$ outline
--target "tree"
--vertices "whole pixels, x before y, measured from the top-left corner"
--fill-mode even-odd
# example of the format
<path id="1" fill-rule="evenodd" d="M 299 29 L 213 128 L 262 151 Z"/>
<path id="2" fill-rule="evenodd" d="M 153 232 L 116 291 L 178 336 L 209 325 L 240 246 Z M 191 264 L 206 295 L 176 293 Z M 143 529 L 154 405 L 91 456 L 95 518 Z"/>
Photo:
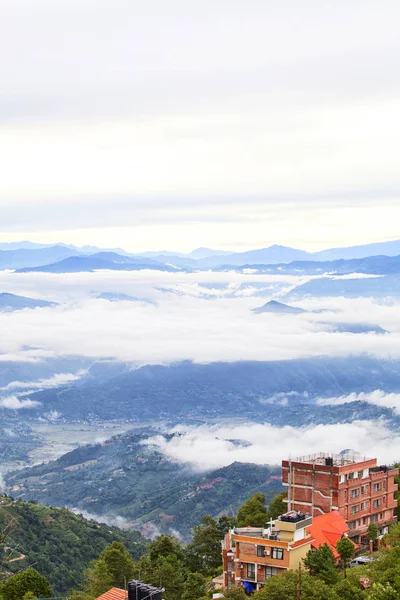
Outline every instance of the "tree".
<path id="1" fill-rule="evenodd" d="M 113 585 L 113 579 L 112 575 L 108 569 L 106 561 L 102 558 L 94 562 L 92 566 L 87 571 L 85 574 L 85 582 L 84 587 L 86 593 L 94 598 L 96 598 L 110 589 Z"/>
<path id="2" fill-rule="evenodd" d="M 35 596 L 50 597 L 51 595 L 51 588 L 48 580 L 34 569 L 30 568 L 15 575 L 8 578 L 5 583 L 2 590 L 2 594 L 5 600 L 21 600 L 28 591 Z"/>
<path id="3" fill-rule="evenodd" d="M 264 493 L 258 492 L 246 501 L 239 510 L 237 516 L 238 527 L 243 527 L 250 526 L 257 527 L 264 527 L 268 521 L 268 516 L 265 504 L 266 502 L 266 497 Z"/>
<path id="4" fill-rule="evenodd" d="M 235 517 L 229 517 L 225 515 L 223 515 L 219 518 L 218 522 L 218 526 L 220 530 L 221 534 L 221 539 L 223 539 L 230 529 L 234 528 L 237 524 L 237 518 Z"/>
<path id="5" fill-rule="evenodd" d="M 279 576 L 275 576 L 268 579 L 262 590 L 253 596 L 253 600 L 296 600 L 300 597 L 304 600 L 339 600 L 340 597 L 337 595 L 332 586 L 329 586 L 319 579 L 310 575 L 309 573 L 301 571 L 288 571 Z"/>
<path id="6" fill-rule="evenodd" d="M 243 587 L 229 587 L 231 588 L 226 588 L 223 590 L 224 598 L 226 600 L 247 600 L 247 596 L 245 592 Z"/>
<path id="7" fill-rule="evenodd" d="M 287 496 L 287 492 L 283 492 L 273 496 L 273 497 L 269 504 L 267 512 L 267 519 L 277 519 L 281 515 L 287 512 L 287 503 L 284 501 Z"/>
<path id="8" fill-rule="evenodd" d="M 206 581 L 203 575 L 199 573 L 189 573 L 184 585 L 183 589 L 182 600 L 199 600 L 206 596 Z"/>
<path id="9" fill-rule="evenodd" d="M 159 536 L 150 544 L 149 549 L 149 557 L 152 562 L 156 561 L 161 557 L 167 557 L 171 555 L 177 556 L 178 560 L 183 560 L 183 550 L 181 545 L 178 539 L 171 535 L 164 534 Z"/>
<path id="10" fill-rule="evenodd" d="M 186 547 L 186 563 L 191 572 L 198 572 L 207 575 L 212 575 L 221 564 L 222 560 L 221 555 L 221 541 L 223 537 L 219 524 L 209 515 L 205 515 L 201 520 L 199 525 L 193 528 L 193 537 L 192 542 Z"/>
<path id="11" fill-rule="evenodd" d="M 336 548 L 340 556 L 344 577 L 346 577 L 346 570 L 348 566 L 349 560 L 353 557 L 355 552 L 355 548 L 353 544 L 347 537 L 343 537 L 336 543 Z"/>
<path id="12" fill-rule="evenodd" d="M 148 564 L 147 567 L 147 574 L 142 579 L 154 586 L 165 588 L 165 595 L 168 600 L 181 600 L 184 587 L 184 573 L 182 563 L 173 555 L 171 554 L 167 557 L 160 557 L 156 563 Z"/>
<path id="13" fill-rule="evenodd" d="M 370 523 L 368 527 L 368 531 L 367 536 L 368 534 L 368 539 L 373 542 L 373 545 L 375 545 L 375 543 L 378 538 L 378 529 L 375 523 Z"/>
<path id="14" fill-rule="evenodd" d="M 335 584 L 338 578 L 334 555 L 331 549 L 327 543 L 319 547 L 316 551 L 310 550 L 304 560 L 304 564 L 311 574 L 320 577 L 326 584 Z"/>
<path id="15" fill-rule="evenodd" d="M 104 560 L 108 571 L 110 573 L 112 580 L 112 587 L 124 588 L 126 582 L 132 579 L 135 569 L 134 562 L 130 554 L 122 543 L 115 541 L 101 553 L 99 559 Z"/>

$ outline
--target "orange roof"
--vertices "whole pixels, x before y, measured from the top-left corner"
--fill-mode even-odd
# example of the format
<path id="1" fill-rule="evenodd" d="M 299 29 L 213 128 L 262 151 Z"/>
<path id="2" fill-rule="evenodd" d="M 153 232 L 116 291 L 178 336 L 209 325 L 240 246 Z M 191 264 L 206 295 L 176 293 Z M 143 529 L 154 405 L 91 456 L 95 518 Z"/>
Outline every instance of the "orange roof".
<path id="1" fill-rule="evenodd" d="M 119 588 L 113 587 L 108 591 L 97 598 L 96 600 L 124 600 L 128 597 L 128 593 L 124 590 Z"/>
<path id="2" fill-rule="evenodd" d="M 348 533 L 349 529 L 347 524 L 338 511 L 332 511 L 314 518 L 312 525 L 307 528 L 307 532 L 311 534 L 314 539 L 311 544 L 313 548 L 317 549 L 321 546 L 326 543 L 329 545 L 333 552 L 335 559 L 339 559 L 339 555 L 336 549 L 336 544 L 344 535 Z M 355 544 L 355 548 L 359 547 Z"/>

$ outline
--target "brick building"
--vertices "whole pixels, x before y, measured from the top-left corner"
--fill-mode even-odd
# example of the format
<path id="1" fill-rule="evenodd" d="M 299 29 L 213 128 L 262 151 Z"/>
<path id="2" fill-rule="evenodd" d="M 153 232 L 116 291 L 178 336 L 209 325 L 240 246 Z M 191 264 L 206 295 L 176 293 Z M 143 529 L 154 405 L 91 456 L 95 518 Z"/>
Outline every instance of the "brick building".
<path id="1" fill-rule="evenodd" d="M 381 535 L 387 531 L 387 527 L 396 521 L 393 510 L 398 506 L 394 496 L 398 487 L 394 482 L 394 478 L 398 473 L 398 469 L 377 465 L 377 459 L 365 459 L 345 453 L 337 455 L 320 454 L 282 461 L 282 482 L 288 489 L 288 509 L 310 513 L 316 517 L 336 509 L 347 523 L 350 530 L 349 537 L 357 543 L 364 543 L 369 523 L 375 523 Z"/>
<path id="2" fill-rule="evenodd" d="M 282 574 L 285 570 L 296 569 L 303 566 L 303 559 L 311 548 L 312 536 L 306 529 L 312 525 L 312 519 L 309 515 L 301 514 L 292 511 L 267 524 L 265 528 L 249 527 L 232 529 L 225 537 L 222 550 L 224 574 L 224 587 L 239 586 L 244 586 L 247 591 L 259 589 L 270 576 Z"/>

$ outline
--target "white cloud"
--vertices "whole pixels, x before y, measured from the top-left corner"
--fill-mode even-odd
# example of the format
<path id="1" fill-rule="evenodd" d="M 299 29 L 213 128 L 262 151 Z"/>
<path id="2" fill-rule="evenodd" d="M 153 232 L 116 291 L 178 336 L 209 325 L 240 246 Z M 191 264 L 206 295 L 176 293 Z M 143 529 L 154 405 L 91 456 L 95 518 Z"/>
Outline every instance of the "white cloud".
<path id="1" fill-rule="evenodd" d="M 39 402 L 30 400 L 31 399 L 23 400 L 19 399 L 16 395 L 12 395 L 0 399 L 0 408 L 3 408 L 12 410 L 16 410 L 33 408 L 37 407 L 40 403 Z"/>
<path id="2" fill-rule="evenodd" d="M 0 387 L 0 391 L 21 390 L 34 390 L 58 387 L 77 380 L 81 378 L 87 371 L 81 370 L 75 374 L 69 373 L 58 373 L 51 377 L 46 379 L 42 378 L 36 381 L 13 381 L 4 387 Z"/>
<path id="3" fill-rule="evenodd" d="M 155 445 L 169 458 L 183 464 L 188 464 L 199 470 L 207 470 L 229 465 L 236 461 L 260 464 L 280 464 L 281 460 L 289 457 L 293 458 L 318 452 L 337 453 L 346 448 L 352 448 L 363 456 L 376 457 L 380 463 L 397 461 L 400 456 L 400 441 L 397 433 L 387 428 L 384 422 L 368 421 L 356 421 L 347 424 L 315 425 L 299 428 L 289 426 L 283 427 L 274 427 L 268 423 L 258 424 L 245 423 L 241 425 L 221 425 L 191 428 L 183 426 L 174 429 L 181 434 L 167 441 L 163 436 L 156 436 L 147 442 Z M 246 443 L 242 446 L 227 440 L 237 440 Z"/>
<path id="4" fill-rule="evenodd" d="M 317 399 L 317 404 L 322 405 L 340 405 L 353 402 L 360 401 L 382 407 L 393 409 L 396 414 L 400 415 L 400 394 L 396 393 L 387 393 L 381 390 L 376 390 L 370 393 L 364 392 L 350 394 L 345 396 L 328 398 L 323 398 Z"/>
<path id="5" fill-rule="evenodd" d="M 189 359 L 198 362 L 253 360 L 279 360 L 317 356 L 342 356 L 365 353 L 384 358 L 400 358 L 400 334 L 399 303 L 394 301 L 380 303 L 368 298 L 355 299 L 337 298 L 308 299 L 300 304 L 309 311 L 326 309 L 324 313 L 313 312 L 297 315 L 253 314 L 252 309 L 279 295 L 279 290 L 288 290 L 305 278 L 218 273 L 172 274 L 156 272 L 118 273 L 101 272 L 66 275 L 32 274 L 0 274 L 0 282 L 14 293 L 42 292 L 42 296 L 66 303 L 56 307 L 0 314 L 0 360 L 33 361 L 53 356 L 76 355 L 99 358 L 112 357 L 137 364 L 169 363 Z M 340 333 L 331 332 L 330 323 L 375 323 L 391 333 L 385 335 Z M 155 302 L 111 302 L 91 298 L 93 290 L 121 292 L 137 297 L 149 298 Z M 203 282 L 228 285 L 231 298 L 215 284 L 215 290 L 201 286 Z M 259 285 L 271 287 L 266 296 L 258 297 Z M 178 293 L 160 292 L 161 287 L 169 288 Z M 211 291 L 215 291 L 216 297 L 206 300 Z"/>

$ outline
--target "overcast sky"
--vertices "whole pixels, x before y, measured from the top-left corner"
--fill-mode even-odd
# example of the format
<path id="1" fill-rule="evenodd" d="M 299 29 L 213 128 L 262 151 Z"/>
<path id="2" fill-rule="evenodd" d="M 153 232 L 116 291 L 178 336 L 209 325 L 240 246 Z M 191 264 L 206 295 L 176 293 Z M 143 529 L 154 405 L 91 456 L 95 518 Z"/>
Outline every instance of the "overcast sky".
<path id="1" fill-rule="evenodd" d="M 241 249 L 280 243 L 312 250 L 326 247 L 400 238 L 400 38 L 398 31 L 400 4 L 397 0 L 301 0 L 89 0 L 0 0 L 0 201 L 2 242 L 27 238 L 37 241 L 123 246 L 130 250 L 161 249 L 188 250 L 200 245 Z"/>

